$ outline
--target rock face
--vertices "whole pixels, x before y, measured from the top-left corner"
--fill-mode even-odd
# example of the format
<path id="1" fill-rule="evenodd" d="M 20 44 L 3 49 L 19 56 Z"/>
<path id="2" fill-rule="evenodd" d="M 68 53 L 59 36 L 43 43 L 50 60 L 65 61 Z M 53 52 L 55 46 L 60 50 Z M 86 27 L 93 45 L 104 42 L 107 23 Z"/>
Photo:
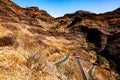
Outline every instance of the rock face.
<path id="1" fill-rule="evenodd" d="M 105 14 L 97 14 L 86 11 L 78 11 L 74 13 L 70 14 L 67 14 L 62 17 L 56 18 L 54 18 L 47 13 L 46 11 L 42 10 L 41 10 L 37 7 L 33 6 L 33 7 L 22 8 L 10 0 L 0 0 L 0 80 L 9 80 L 7 79 L 14 80 L 77 80 L 82 79 L 82 75 L 79 71 L 79 68 L 76 63 L 75 56 L 79 56 L 81 60 L 80 60 L 87 78 L 90 79 L 89 74 L 88 76 L 88 71 L 92 64 L 97 58 L 98 60 L 98 64 L 93 71 L 93 74 L 96 80 L 114 80 L 119 79 L 120 69 L 120 64 L 119 66 L 120 60 L 120 24 L 120 10 L 119 8 L 111 12 L 103 13 Z M 63 57 L 69 54 L 70 58 L 64 63 L 56 67 L 53 63 L 59 60 Z"/>
<path id="2" fill-rule="evenodd" d="M 36 7 L 32 7 L 22 8 L 20 7 L 16 4 L 10 1 L 6 0 L 2 1 L 3 0 L 0 0 L 0 5 L 1 3 L 0 7 L 0 11 L 1 19 L 3 18 L 4 20 L 9 21 L 21 22 L 26 24 L 35 25 L 42 27 L 40 24 L 43 22 L 44 23 L 48 23 L 48 25 L 51 26 L 49 24 L 51 24 L 51 25 L 56 23 L 55 19 L 51 16 L 45 11 L 43 10 L 38 10 L 40 9 Z"/>
<path id="3" fill-rule="evenodd" d="M 119 43 L 120 39 L 119 41 L 120 35 L 120 8 L 117 9 L 111 12 L 109 12 L 102 14 L 95 14 L 90 12 L 82 11 L 78 12 L 80 11 L 71 14 L 67 14 L 64 16 L 58 19 L 58 20 L 60 19 L 61 20 L 65 19 L 64 21 L 68 22 L 67 21 L 67 19 L 70 18 L 69 22 L 71 22 L 67 25 L 65 25 L 65 28 L 67 28 L 71 31 L 70 32 L 76 35 L 80 35 L 80 34 L 84 36 L 88 42 L 88 43 L 92 43 L 96 46 L 93 47 L 93 45 L 89 44 L 91 50 L 92 48 L 99 54 L 105 57 L 110 61 L 113 60 L 113 63 L 114 61 L 117 67 L 116 68 L 119 74 L 120 72 L 119 66 L 120 68 L 119 62 L 120 64 L 119 58 L 120 60 L 119 53 L 120 53 L 119 48 L 120 48 L 119 45 L 120 45 Z"/>

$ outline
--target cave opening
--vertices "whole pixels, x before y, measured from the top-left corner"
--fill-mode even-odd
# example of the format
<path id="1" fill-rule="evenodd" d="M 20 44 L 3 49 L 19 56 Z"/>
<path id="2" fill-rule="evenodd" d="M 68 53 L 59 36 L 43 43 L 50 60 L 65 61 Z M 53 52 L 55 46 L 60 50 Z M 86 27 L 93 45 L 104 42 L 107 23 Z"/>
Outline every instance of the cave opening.
<path id="1" fill-rule="evenodd" d="M 96 29 L 89 29 L 87 32 L 87 40 L 91 43 L 93 43 L 97 46 L 95 47 L 100 47 L 101 39 L 101 35 L 100 31 L 99 31 Z"/>

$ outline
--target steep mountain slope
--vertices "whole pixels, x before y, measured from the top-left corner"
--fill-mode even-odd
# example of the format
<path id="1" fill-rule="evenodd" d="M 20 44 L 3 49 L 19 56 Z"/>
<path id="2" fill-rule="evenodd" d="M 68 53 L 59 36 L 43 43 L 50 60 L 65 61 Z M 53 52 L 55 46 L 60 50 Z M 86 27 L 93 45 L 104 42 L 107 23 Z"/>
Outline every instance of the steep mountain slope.
<path id="1" fill-rule="evenodd" d="M 36 25 L 42 27 L 44 26 L 42 26 L 43 24 L 46 29 L 50 28 L 48 27 L 55 25 L 53 24 L 57 24 L 56 23 L 55 19 L 46 12 L 47 11 L 40 10 L 36 7 L 34 7 L 22 8 L 17 5 L 9 0 L 1 0 L 0 2 L 1 6 L 0 4 L 0 11 L 1 19 L 3 18 L 5 22 L 5 20 L 7 21 L 11 21 L 23 23 L 31 25 Z"/>
<path id="2" fill-rule="evenodd" d="M 98 61 L 99 65 L 96 66 L 93 72 L 94 77 L 98 80 L 115 80 L 119 75 L 113 69 L 120 66 L 115 61 L 119 59 L 119 24 L 119 9 L 109 13 L 109 15 L 113 15 L 116 14 L 118 15 L 114 18 L 111 17 L 111 19 L 107 20 L 107 18 L 102 19 L 101 16 L 103 15 L 107 16 L 108 13 L 98 15 L 90 12 L 84 11 L 76 11 L 78 12 L 72 14 L 68 14 L 60 18 L 56 19 L 49 15 L 46 11 L 42 10 L 40 10 L 36 7 L 21 8 L 16 4 L 12 2 L 9 0 L 0 0 L 0 80 L 55 80 L 77 80 L 81 79 L 82 80 L 82 75 L 80 72 L 75 59 L 75 56 L 79 56 L 84 70 L 88 79 L 90 79 L 89 74 L 88 76 L 88 71 L 94 61 L 96 60 L 97 56 L 97 53 L 102 55 L 98 56 L 99 57 Z M 64 63 L 58 66 L 54 66 L 54 62 L 59 60 L 67 54 L 70 54 L 70 58 Z M 111 57 L 113 61 L 110 63 L 108 55 L 113 57 Z M 113 63 L 113 66 L 109 65 Z M 111 49 L 116 49 L 114 50 Z"/>
<path id="3" fill-rule="evenodd" d="M 114 64 L 114 69 L 117 70 L 118 73 L 120 73 L 120 67 L 119 62 L 120 64 L 119 58 L 120 60 L 119 53 L 120 53 L 119 49 L 120 49 L 119 45 L 120 45 L 119 43 L 120 39 L 119 41 L 120 35 L 120 8 L 117 9 L 111 12 L 109 12 L 102 14 L 95 14 L 90 12 L 84 11 L 78 11 L 74 13 L 70 14 L 66 14 L 66 15 L 57 19 L 61 24 L 60 25 L 64 28 L 65 32 L 66 30 L 71 32 L 69 33 L 72 33 L 76 35 L 83 35 L 86 39 L 88 42 L 90 49 L 94 49 L 94 51 L 98 52 L 96 53 L 103 56 L 107 58 L 109 62 L 110 63 L 111 63 L 111 66 L 113 69 L 112 65 Z M 67 25 L 65 24 L 62 23 L 67 23 Z M 111 61 L 113 62 L 112 64 Z"/>

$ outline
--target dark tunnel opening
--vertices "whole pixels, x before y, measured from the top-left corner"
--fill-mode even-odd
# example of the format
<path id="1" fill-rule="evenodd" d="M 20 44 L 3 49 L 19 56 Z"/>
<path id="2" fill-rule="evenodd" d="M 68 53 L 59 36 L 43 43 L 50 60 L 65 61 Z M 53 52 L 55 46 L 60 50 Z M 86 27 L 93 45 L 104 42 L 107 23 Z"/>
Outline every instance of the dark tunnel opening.
<path id="1" fill-rule="evenodd" d="M 99 31 L 96 29 L 89 29 L 87 32 L 87 40 L 91 43 L 93 43 L 97 46 L 95 47 L 100 47 L 101 39 L 101 35 L 100 31 Z"/>

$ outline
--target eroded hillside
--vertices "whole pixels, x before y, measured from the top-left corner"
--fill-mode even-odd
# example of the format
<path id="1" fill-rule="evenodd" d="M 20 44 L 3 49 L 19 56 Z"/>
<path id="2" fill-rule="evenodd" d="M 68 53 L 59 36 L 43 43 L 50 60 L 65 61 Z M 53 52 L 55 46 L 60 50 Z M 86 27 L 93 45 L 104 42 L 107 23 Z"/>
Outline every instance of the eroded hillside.
<path id="1" fill-rule="evenodd" d="M 21 8 L 21 7 L 14 3 L 9 0 L 0 0 L 0 80 L 82 80 L 82 75 L 77 65 L 75 57 L 77 56 L 80 57 L 80 60 L 88 80 L 90 80 L 90 78 L 88 74 L 88 72 L 92 64 L 93 64 L 97 59 L 98 63 L 92 72 L 96 80 L 115 80 L 120 77 L 119 76 L 119 58 L 120 60 L 119 53 L 120 53 L 119 49 L 120 27 L 120 14 L 119 16 L 120 11 L 119 9 L 115 10 L 115 11 L 103 14 L 99 14 L 99 15 L 89 12 L 85 11 L 78 11 L 75 13 L 71 14 L 67 14 L 64 16 L 56 19 L 49 15 L 46 11 L 42 10 L 40 10 L 36 7 Z M 70 58 L 65 62 L 64 63 L 57 66 L 53 63 L 63 58 L 66 54 L 70 54 Z"/>

